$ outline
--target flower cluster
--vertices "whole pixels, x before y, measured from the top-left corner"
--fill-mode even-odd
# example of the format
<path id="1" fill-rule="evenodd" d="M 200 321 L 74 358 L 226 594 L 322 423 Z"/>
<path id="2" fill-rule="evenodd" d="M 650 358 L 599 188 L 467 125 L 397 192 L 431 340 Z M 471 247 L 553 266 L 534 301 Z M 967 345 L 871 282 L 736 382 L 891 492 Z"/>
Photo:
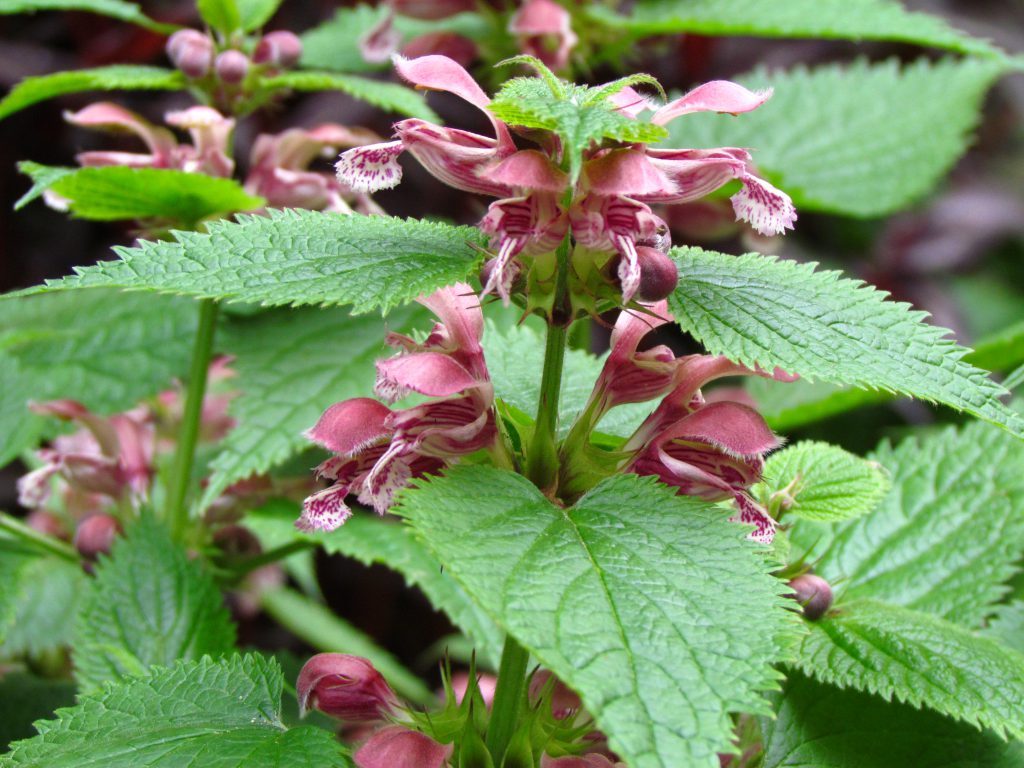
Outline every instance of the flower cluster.
<path id="1" fill-rule="evenodd" d="M 477 297 L 468 285 L 458 284 L 418 300 L 440 319 L 423 343 L 401 334 L 389 333 L 386 343 L 400 350 L 396 356 L 378 362 L 376 394 L 391 403 L 413 392 L 436 399 L 398 411 L 370 398 L 355 398 L 331 405 L 306 436 L 335 455 L 316 468 L 319 476 L 333 481 L 332 485 L 306 499 L 297 526 L 303 530 L 333 531 L 351 515 L 344 499 L 352 493 L 382 514 L 392 505 L 395 492 L 414 478 L 434 472 L 458 458 L 497 445 L 493 386 L 490 382 L 480 341 L 483 331 L 483 318 Z"/>
<path id="2" fill-rule="evenodd" d="M 640 291 L 644 260 L 664 269 L 657 256 L 667 253 L 670 243 L 667 224 L 651 210 L 651 205 L 684 203 L 701 199 L 730 181 L 738 179 L 742 188 L 731 197 L 735 214 L 763 234 L 778 234 L 792 227 L 797 215 L 789 197 L 753 173 L 750 153 L 740 148 L 696 149 L 664 149 L 607 140 L 585 150 L 578 180 L 573 180 L 567 172 L 558 136 L 530 132 L 537 146 L 521 150 L 513 140 L 511 128 L 488 111 L 491 100 L 461 65 L 443 56 L 433 55 L 410 60 L 395 56 L 398 74 L 419 88 L 451 92 L 483 111 L 494 127 L 494 138 L 410 118 L 394 124 L 395 141 L 354 148 L 342 154 L 337 165 L 338 177 L 352 188 L 370 192 L 398 185 L 403 174 L 397 158 L 406 151 L 439 180 L 460 190 L 496 197 L 480 225 L 491 238 L 497 258 L 489 271 L 484 293 L 496 292 L 507 302 L 524 259 L 553 251 L 570 232 L 575 241 L 574 261 L 580 254 L 613 255 L 622 301 L 628 304 Z M 684 115 L 704 111 L 738 114 L 755 109 L 770 97 L 771 91 L 754 92 L 727 80 L 707 83 L 660 108 L 622 82 L 604 89 L 609 107 L 634 120 L 651 110 L 650 123 L 661 127 Z"/>

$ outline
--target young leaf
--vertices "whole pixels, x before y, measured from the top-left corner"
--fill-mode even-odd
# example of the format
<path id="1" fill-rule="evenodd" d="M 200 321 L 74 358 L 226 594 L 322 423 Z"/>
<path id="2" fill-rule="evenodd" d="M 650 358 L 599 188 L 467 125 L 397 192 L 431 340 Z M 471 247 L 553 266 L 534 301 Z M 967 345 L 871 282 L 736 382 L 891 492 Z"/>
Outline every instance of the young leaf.
<path id="1" fill-rule="evenodd" d="M 35 559 L 23 572 L 16 590 L 5 582 L 4 589 L 12 588 L 16 600 L 14 617 L 0 650 L 0 656 L 6 657 L 27 655 L 36 657 L 66 647 L 72 640 L 71 622 L 67 619 L 73 612 L 87 583 L 85 575 L 78 565 L 59 558 L 45 557 Z"/>
<path id="2" fill-rule="evenodd" d="M 144 242 L 136 248 L 115 248 L 122 260 L 78 268 L 77 275 L 46 283 L 49 289 L 105 286 L 138 289 L 269 305 L 351 304 L 357 313 L 390 308 L 468 277 L 478 265 L 481 253 L 472 246 L 483 242 L 476 227 L 456 227 L 436 222 L 404 220 L 386 216 L 349 216 L 288 208 L 262 216 L 240 215 L 238 223 L 212 222 L 207 233 L 175 232 L 175 242 Z"/>
<path id="3" fill-rule="evenodd" d="M 934 614 L 970 626 L 977 626 L 1008 589 L 1002 585 L 1017 569 L 1015 564 L 1024 548 L 1024 444 L 997 428 L 975 422 L 960 430 L 950 428 L 921 439 L 908 439 L 894 449 L 885 443 L 869 457 L 890 471 L 892 488 L 872 514 L 840 525 L 826 526 L 800 521 L 790 533 L 793 544 L 809 550 L 808 561 L 817 562 L 816 572 L 841 588 L 845 599 L 873 598 Z"/>
<path id="4" fill-rule="evenodd" d="M 280 721 L 282 677 L 277 663 L 258 655 L 236 656 L 220 661 L 205 659 L 154 670 L 149 677 L 129 680 L 83 697 L 77 706 L 57 711 L 57 720 L 38 722 L 39 736 L 12 744 L 12 751 L 0 759 L 4 768 L 139 768 L 175 768 L 200 764 L 207 768 L 279 768 L 286 765 L 314 765 L 320 768 L 352 768 L 344 749 L 329 732 L 311 725 L 288 730 Z"/>
<path id="5" fill-rule="evenodd" d="M 268 89 L 285 88 L 300 91 L 320 91 L 337 90 L 384 110 L 439 123 L 442 119 L 427 105 L 423 97 L 408 87 L 392 83 L 346 74 L 339 74 L 328 72 L 297 71 L 264 78 L 260 85 Z"/>
<path id="6" fill-rule="evenodd" d="M 98 90 L 183 90 L 187 85 L 183 74 L 177 71 L 142 65 L 111 65 L 92 69 L 60 72 L 52 74 L 25 78 L 12 88 L 0 102 L 0 120 L 38 102 L 66 94 Z"/>
<path id="7" fill-rule="evenodd" d="M 792 501 L 783 505 L 787 513 L 799 518 L 824 522 L 832 522 L 861 516 L 873 510 L 889 488 L 888 475 L 878 463 L 869 461 L 827 443 L 806 441 L 798 443 L 772 455 L 767 461 L 764 472 L 763 485 L 765 496 L 779 492 Z"/>
<path id="8" fill-rule="evenodd" d="M 179 170 L 114 166 L 73 169 L 51 168 L 35 164 L 28 167 L 22 169 L 32 177 L 34 185 L 28 195 L 34 195 L 42 185 L 68 201 L 70 212 L 81 218 L 104 221 L 157 218 L 190 228 L 208 217 L 261 208 L 267 201 L 245 192 L 239 183 L 231 179 L 213 177 Z"/>
<path id="9" fill-rule="evenodd" d="M 1017 768 L 1024 763 L 1024 742 L 1003 740 L 990 732 L 980 733 L 971 727 L 928 710 L 916 709 L 908 705 L 885 701 L 873 695 L 824 685 L 795 672 L 790 676 L 777 700 L 776 717 L 760 719 L 764 743 L 764 768 L 894 768 L 899 765 L 920 768 Z"/>
<path id="10" fill-rule="evenodd" d="M 235 0 L 197 0 L 196 5 L 202 19 L 209 27 L 225 36 L 241 28 L 242 21 L 238 5 Z"/>
<path id="11" fill-rule="evenodd" d="M 241 22 L 241 28 L 248 33 L 262 28 L 273 16 L 284 0 L 235 0 Z"/>
<path id="12" fill-rule="evenodd" d="M 668 303 L 678 323 L 715 354 L 722 354 L 735 361 L 770 369 L 778 367 L 806 378 L 880 389 L 937 402 L 1001 425 L 1024 438 L 1024 418 L 1006 408 L 997 400 L 1006 391 L 981 371 L 960 359 L 968 352 L 944 336 L 948 332 L 924 322 L 925 313 L 911 309 L 907 303 L 884 301 L 886 294 L 859 281 L 841 278 L 837 271 L 817 271 L 810 265 L 751 254 L 737 257 L 694 248 L 677 248 L 672 251 L 679 271 L 680 283 Z"/>
<path id="13" fill-rule="evenodd" d="M 114 545 L 110 558 L 103 558 L 96 570 L 96 578 L 81 603 L 75 619 L 74 659 L 77 679 L 85 690 L 98 690 L 104 682 L 115 680 L 125 675 L 140 676 L 152 665 L 169 665 L 178 660 L 197 660 L 205 655 L 222 656 L 233 651 L 235 631 L 218 589 L 212 578 L 171 537 L 165 528 L 148 515 L 144 515 Z"/>
<path id="14" fill-rule="evenodd" d="M 0 14 L 32 13 L 39 11 L 84 11 L 106 16 L 134 24 L 161 34 L 170 34 L 177 28 L 175 25 L 161 24 L 143 14 L 138 4 L 121 0 L 5 0 L 0 7 Z"/>
<path id="15" fill-rule="evenodd" d="M 893 0 L 788 0 L 773 6 L 769 14 L 757 3 L 750 0 L 641 0 L 634 4 L 627 16 L 617 15 L 609 6 L 593 5 L 587 8 L 588 16 L 597 21 L 614 25 L 633 34 L 646 36 L 686 33 L 704 35 L 749 36 L 795 38 L 826 38 L 862 40 L 889 40 L 951 50 L 959 53 L 996 57 L 1003 56 L 1001 51 L 988 43 L 953 29 L 939 16 L 909 11 Z"/>
<path id="16" fill-rule="evenodd" d="M 769 665 L 780 658 L 782 641 L 795 627 L 780 608 L 779 587 L 769 576 L 761 551 L 743 538 L 744 528 L 728 522 L 722 509 L 694 498 L 680 496 L 649 478 L 619 475 L 599 484 L 570 509 L 556 508 L 524 477 L 492 468 L 457 466 L 440 479 L 432 479 L 403 494 L 399 508 L 438 557 L 480 605 L 554 673 L 580 694 L 613 748 L 633 768 L 718 766 L 717 752 L 731 750 L 731 712 L 769 713 L 759 692 L 773 687 L 778 675 Z"/>
<path id="17" fill-rule="evenodd" d="M 130 409 L 141 399 L 168 387 L 174 378 L 186 371 L 196 324 L 196 310 L 192 301 L 101 290 L 75 294 L 56 294 L 0 301 L 0 465 L 4 465 L 38 438 L 45 420 L 28 410 L 28 402 L 73 397 L 101 414 Z"/>
<path id="18" fill-rule="evenodd" d="M 932 615 L 869 600 L 842 602 L 832 613 L 816 622 L 808 622 L 811 630 L 803 639 L 797 655 L 800 670 L 830 684 L 874 693 L 889 701 L 893 698 L 919 707 L 924 706 L 976 726 L 990 728 L 1001 735 L 1024 736 L 1024 656 L 1006 649 L 999 643 Z"/>
<path id="19" fill-rule="evenodd" d="M 873 65 L 863 60 L 848 66 L 830 65 L 810 70 L 799 68 L 787 73 L 759 71 L 738 80 L 749 87 L 774 87 L 774 97 L 762 107 L 738 119 L 727 115 L 691 114 L 672 123 L 666 146 L 701 147 L 733 146 L 752 147 L 757 166 L 772 182 L 790 194 L 799 210 L 815 210 L 861 217 L 881 216 L 901 209 L 930 193 L 965 150 L 979 118 L 981 101 L 995 79 L 1006 72 L 1006 65 L 994 60 L 952 59 L 934 63 L 923 60 L 902 69 L 895 60 Z M 897 121 L 884 117 L 899 114 Z"/>

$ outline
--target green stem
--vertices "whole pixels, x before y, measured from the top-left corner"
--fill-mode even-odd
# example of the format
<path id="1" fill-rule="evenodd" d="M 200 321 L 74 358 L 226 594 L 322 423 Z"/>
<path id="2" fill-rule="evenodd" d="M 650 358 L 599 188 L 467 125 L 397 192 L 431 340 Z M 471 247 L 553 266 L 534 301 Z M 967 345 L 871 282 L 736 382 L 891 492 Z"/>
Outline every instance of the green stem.
<path id="1" fill-rule="evenodd" d="M 526 673 L 529 660 L 529 652 L 510 636 L 506 636 L 498 673 L 497 684 L 492 705 L 492 709 L 486 736 L 486 745 L 496 765 L 500 765 L 517 726 L 526 690 Z"/>
<path id="2" fill-rule="evenodd" d="M 525 475 L 542 490 L 552 489 L 557 477 L 557 461 L 556 438 L 560 389 L 566 344 L 567 332 L 564 327 L 548 325 L 540 395 L 533 436 L 528 450 Z"/>
<path id="3" fill-rule="evenodd" d="M 194 343 L 188 381 L 185 406 L 171 477 L 171 482 L 168 496 L 167 515 L 172 531 L 179 539 L 186 529 L 189 513 L 187 502 L 197 441 L 200 429 L 202 412 L 209 366 L 211 360 L 219 306 L 215 300 L 205 298 L 199 302 L 199 322 Z"/>
<path id="4" fill-rule="evenodd" d="M 243 576 L 261 567 L 277 562 L 297 553 L 315 546 L 314 542 L 300 539 L 269 550 L 261 554 L 242 561 L 232 568 L 232 572 L 238 576 Z"/>
<path id="5" fill-rule="evenodd" d="M 12 516 L 5 512 L 0 512 L 0 529 L 9 533 L 27 543 L 37 548 L 75 563 L 79 562 L 80 558 L 75 549 L 65 542 L 47 535 L 32 528 L 19 519 Z"/>

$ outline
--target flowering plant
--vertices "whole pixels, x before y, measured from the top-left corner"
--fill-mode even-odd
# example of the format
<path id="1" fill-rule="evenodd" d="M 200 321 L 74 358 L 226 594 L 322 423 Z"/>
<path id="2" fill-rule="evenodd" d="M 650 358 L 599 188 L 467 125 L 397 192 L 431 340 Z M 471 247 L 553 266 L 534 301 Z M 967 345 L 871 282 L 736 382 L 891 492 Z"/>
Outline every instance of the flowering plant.
<path id="1" fill-rule="evenodd" d="M 970 352 L 904 302 L 802 258 L 825 250 L 840 217 L 889 215 L 929 192 L 960 151 L 983 91 L 1019 61 L 934 19 L 865 0 L 860 21 L 790 0 L 768 21 L 727 3 L 568 3 L 385 2 L 346 9 L 300 36 L 281 28 L 296 4 L 249 0 L 199 0 L 196 29 L 157 22 L 121 0 L 84 0 L 67 7 L 114 15 L 160 37 L 170 69 L 144 63 L 27 77 L 0 102 L 0 120 L 49 97 L 125 89 L 182 91 L 192 101 L 124 106 L 119 95 L 69 105 L 64 122 L 79 147 L 75 166 L 20 165 L 33 184 L 17 205 L 45 201 L 25 214 L 123 223 L 116 256 L 0 298 L 0 456 L 12 465 L 14 513 L 0 512 L 0 691 L 26 711 L 9 714 L 0 766 L 332 766 L 364 768 L 729 768 L 1019 765 L 1024 757 L 1024 601 L 1015 575 L 1024 552 L 1024 415 L 1008 394 L 1023 379 L 1024 338 L 1018 322 Z M 704 76 L 665 53 L 680 33 L 888 38 L 958 51 L 962 60 Z M 345 92 L 352 100 L 287 110 L 294 92 Z M 634 47 L 627 75 L 597 78 Z M 912 434 L 869 451 L 868 442 L 899 429 Z M 400 115 L 375 120 L 353 98 Z M 390 582 L 376 564 L 401 574 L 410 590 Z M 14 10 L 47 10 L 54 4 L 25 0 Z M 705 43 L 687 36 L 684 60 Z M 914 411 L 911 398 L 947 407 Z"/>

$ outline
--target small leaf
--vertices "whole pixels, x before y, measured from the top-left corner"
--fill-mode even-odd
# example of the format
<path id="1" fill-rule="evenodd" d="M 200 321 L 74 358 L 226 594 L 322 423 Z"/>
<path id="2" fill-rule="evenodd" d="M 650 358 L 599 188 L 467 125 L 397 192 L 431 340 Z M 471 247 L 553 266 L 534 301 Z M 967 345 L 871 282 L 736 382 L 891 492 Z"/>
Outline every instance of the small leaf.
<path id="1" fill-rule="evenodd" d="M 1005 391 L 983 371 L 961 360 L 967 351 L 945 337 L 947 331 L 925 323 L 925 313 L 911 309 L 907 303 L 885 301 L 886 294 L 859 281 L 841 278 L 837 271 L 816 271 L 809 265 L 752 254 L 737 257 L 694 248 L 676 248 L 672 253 L 680 274 L 679 284 L 668 304 L 680 326 L 701 341 L 712 354 L 722 354 L 735 361 L 771 370 L 778 367 L 806 378 L 879 389 L 940 403 L 1004 426 L 1016 435 L 1024 437 L 1024 419 L 998 402 Z"/>
<path id="2" fill-rule="evenodd" d="M 77 679 L 85 690 L 98 690 L 104 682 L 113 681 L 125 675 L 140 676 L 153 665 L 169 665 L 178 660 L 197 660 L 205 655 L 222 656 L 233 651 L 235 631 L 218 589 L 212 578 L 174 542 L 165 528 L 146 514 L 128 530 L 126 536 L 115 541 L 110 559 L 102 559 L 96 570 L 96 578 L 79 607 L 75 620 L 74 659 Z"/>
<path id="3" fill-rule="evenodd" d="M 778 676 L 769 665 L 780 658 L 782 644 L 795 627 L 778 598 L 781 583 L 768 576 L 761 550 L 743 539 L 744 528 L 726 521 L 723 510 L 699 499 L 680 496 L 649 478 L 619 475 L 602 482 L 570 509 L 556 508 L 524 477 L 492 468 L 457 466 L 440 479 L 430 479 L 402 495 L 399 510 L 477 603 L 559 677 L 580 694 L 613 748 L 632 768 L 711 768 L 718 765 L 717 752 L 731 750 L 731 712 L 769 713 L 759 692 L 773 687 Z"/>
<path id="4" fill-rule="evenodd" d="M 121 0 L 5 0 L 0 7 L 0 14 L 8 14 L 31 13 L 41 11 L 84 11 L 106 16 L 134 24 L 161 34 L 170 34 L 178 27 L 174 25 L 158 23 L 143 14 L 138 4 Z"/>
<path id="5" fill-rule="evenodd" d="M 270 20 L 282 4 L 283 0 L 235 0 L 241 22 L 241 28 L 247 32 L 252 32 L 261 28 Z"/>
<path id="6" fill-rule="evenodd" d="M 242 22 L 239 8 L 235 0 L 197 0 L 196 5 L 202 19 L 209 27 L 225 36 L 241 28 Z"/>
<path id="7" fill-rule="evenodd" d="M 108 286 L 141 289 L 268 305 L 351 304 L 357 314 L 375 309 L 385 310 L 468 277 L 478 265 L 481 253 L 472 246 L 483 242 L 477 228 L 452 226 L 435 222 L 406 220 L 385 216 L 349 216 L 287 208 L 262 216 L 239 215 L 237 223 L 211 222 L 207 233 L 175 232 L 176 242 L 144 242 L 136 248 L 115 248 L 122 260 L 77 268 L 77 275 L 46 283 L 49 289 Z"/>
<path id="8" fill-rule="evenodd" d="M 766 463 L 763 480 L 765 496 L 775 493 L 785 494 L 793 504 L 783 506 L 787 513 L 799 518 L 824 522 L 832 522 L 861 516 L 873 510 L 889 488 L 888 476 L 879 464 L 861 458 L 835 446 L 819 442 L 808 441 L 798 443 L 772 455 Z"/>
<path id="9" fill-rule="evenodd" d="M 153 670 L 149 677 L 126 681 L 82 698 L 77 706 L 57 711 L 57 720 L 37 722 L 39 736 L 12 744 L 12 751 L 2 758 L 4 767 L 89 768 L 175 768 L 200 764 L 206 768 L 280 768 L 287 765 L 314 765 L 320 768 L 352 768 L 344 749 L 329 732 L 311 725 L 287 730 L 280 720 L 282 677 L 277 663 L 257 655 L 236 656 L 220 661 L 206 659 Z"/>
<path id="10" fill-rule="evenodd" d="M 183 90 L 186 86 L 184 75 L 177 71 L 142 65 L 111 65 L 92 69 L 60 72 L 52 74 L 25 78 L 12 88 L 0 102 L 0 120 L 38 102 L 66 94 L 99 90 Z"/>
<path id="11" fill-rule="evenodd" d="M 948 716 L 1019 738 L 1024 737 L 1024 656 L 1008 650 L 995 641 L 931 615 L 874 601 L 863 600 L 841 603 L 826 617 L 809 624 L 811 631 L 803 640 L 797 655 L 800 670 L 830 684 L 874 693 L 887 700 L 894 699 L 917 706 L 926 706 Z"/>
<path id="12" fill-rule="evenodd" d="M 841 690 L 816 682 L 795 671 L 785 683 L 782 695 L 777 697 L 777 717 L 760 719 L 764 741 L 764 768 L 893 768 L 905 766 L 916 768 L 1017 768 L 1024 763 L 1024 742 L 1003 740 L 990 732 L 979 733 L 971 727 L 927 710 L 922 710 L 852 690 Z"/>
<path id="13" fill-rule="evenodd" d="M 393 112 L 434 122 L 440 122 L 441 118 L 427 105 L 423 97 L 411 89 L 401 85 L 352 75 L 326 72 L 296 71 L 265 78 L 261 82 L 261 86 L 268 89 L 285 88 L 300 91 L 320 91 L 337 90 L 389 112 Z"/>

